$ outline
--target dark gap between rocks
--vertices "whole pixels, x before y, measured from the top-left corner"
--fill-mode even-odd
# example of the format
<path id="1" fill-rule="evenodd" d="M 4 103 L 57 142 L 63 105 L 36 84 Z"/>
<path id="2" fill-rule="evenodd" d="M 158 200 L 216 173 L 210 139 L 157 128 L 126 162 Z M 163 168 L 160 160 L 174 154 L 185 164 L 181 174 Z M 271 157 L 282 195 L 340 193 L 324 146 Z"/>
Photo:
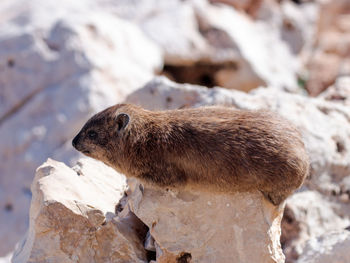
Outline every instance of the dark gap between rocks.
<path id="1" fill-rule="evenodd" d="M 146 253 L 147 261 L 150 262 L 153 260 L 156 261 L 156 252 L 152 251 L 150 251 L 146 250 L 147 255 Z"/>
<path id="2" fill-rule="evenodd" d="M 281 246 L 286 257 L 286 263 L 290 263 L 295 262 L 298 258 L 298 254 L 294 247 L 290 245 L 293 241 L 293 240 L 297 239 L 301 230 L 300 227 L 299 223 L 296 219 L 293 211 L 287 206 L 286 205 L 284 212 L 284 213 L 281 224 L 281 239 L 280 237 Z"/>
<path id="3" fill-rule="evenodd" d="M 14 67 L 15 63 L 14 59 L 10 58 L 7 60 L 7 66 L 11 68 Z"/>
<path id="4" fill-rule="evenodd" d="M 13 211 L 13 204 L 9 203 L 7 203 L 4 208 L 5 211 L 8 212 L 9 212 Z"/>
<path id="5" fill-rule="evenodd" d="M 137 217 L 133 212 L 129 211 L 128 216 L 122 220 L 132 228 L 134 229 L 139 239 L 142 243 L 144 247 L 147 261 L 149 262 L 153 260 L 155 261 L 156 259 L 156 253 L 155 248 L 153 252 L 153 250 L 149 250 L 145 247 L 146 241 L 149 231 L 149 230 L 148 226 Z M 124 192 L 124 196 L 123 196 L 115 207 L 115 215 L 113 216 L 116 216 L 121 212 L 123 211 L 127 204 L 128 200 L 128 196 L 127 192 Z"/>
<path id="6" fill-rule="evenodd" d="M 192 258 L 192 257 L 191 253 L 186 252 L 182 252 L 176 259 L 176 262 L 179 263 L 190 263 Z"/>
<path id="7" fill-rule="evenodd" d="M 337 152 L 342 154 L 343 153 L 345 152 L 345 146 L 343 142 L 338 141 L 336 142 Z"/>
<path id="8" fill-rule="evenodd" d="M 211 88 L 215 86 L 220 86 L 216 79 L 216 73 L 220 70 L 225 69 L 238 70 L 238 65 L 233 62 L 228 62 L 220 64 L 212 64 L 201 62 L 191 65 L 183 65 L 179 66 L 169 65 L 165 65 L 161 74 L 166 76 L 172 80 L 178 83 L 187 83 L 197 85 L 205 86 Z"/>

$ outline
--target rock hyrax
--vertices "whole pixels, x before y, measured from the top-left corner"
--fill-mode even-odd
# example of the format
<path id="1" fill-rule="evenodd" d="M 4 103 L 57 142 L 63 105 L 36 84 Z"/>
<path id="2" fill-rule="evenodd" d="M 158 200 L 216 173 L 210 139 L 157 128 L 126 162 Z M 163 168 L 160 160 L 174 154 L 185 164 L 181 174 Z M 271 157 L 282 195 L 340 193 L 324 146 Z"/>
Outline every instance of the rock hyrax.
<path id="1" fill-rule="evenodd" d="M 300 187 L 308 173 L 309 165 L 308 158 L 300 134 L 292 124 L 271 112 L 261 111 L 239 110 L 232 108 L 218 106 L 164 111 L 151 111 L 129 104 L 119 104 L 108 108 L 92 117 L 73 140 L 73 146 L 79 151 L 86 155 L 101 161 L 129 177 L 135 177 L 145 183 L 163 187 L 198 187 L 212 191 L 230 192 L 259 190 L 275 205 L 279 204 L 296 189 Z"/>

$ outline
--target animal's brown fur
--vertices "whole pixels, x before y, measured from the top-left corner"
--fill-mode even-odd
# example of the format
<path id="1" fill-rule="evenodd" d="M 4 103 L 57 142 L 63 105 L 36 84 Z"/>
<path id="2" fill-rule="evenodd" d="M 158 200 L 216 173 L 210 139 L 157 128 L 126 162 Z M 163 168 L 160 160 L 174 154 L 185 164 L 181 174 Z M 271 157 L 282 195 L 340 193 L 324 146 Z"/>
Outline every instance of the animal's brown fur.
<path id="1" fill-rule="evenodd" d="M 258 111 L 238 110 L 226 107 L 208 107 L 189 109 L 162 111 L 149 111 L 133 105 L 120 104 L 109 108 L 93 116 L 85 125 L 73 141 L 73 146 L 78 150 L 91 157 L 102 161 L 128 177 L 135 177 L 147 183 L 163 187 L 181 187 L 188 185 L 200 187 L 214 191 L 220 191 L 229 192 L 259 190 L 276 205 L 280 203 L 297 188 L 301 186 L 309 168 L 308 158 L 300 134 L 292 124 L 271 112 L 265 111 Z"/>

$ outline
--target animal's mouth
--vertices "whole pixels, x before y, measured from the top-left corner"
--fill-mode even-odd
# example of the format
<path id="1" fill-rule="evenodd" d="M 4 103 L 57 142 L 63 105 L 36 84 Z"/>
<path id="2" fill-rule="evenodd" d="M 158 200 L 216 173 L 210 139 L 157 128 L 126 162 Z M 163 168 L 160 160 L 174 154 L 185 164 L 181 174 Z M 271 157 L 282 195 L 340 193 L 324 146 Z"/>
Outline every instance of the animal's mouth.
<path id="1" fill-rule="evenodd" d="M 84 154 L 90 154 L 91 153 L 90 150 L 85 149 L 80 145 L 74 145 L 74 148 L 80 152 Z"/>

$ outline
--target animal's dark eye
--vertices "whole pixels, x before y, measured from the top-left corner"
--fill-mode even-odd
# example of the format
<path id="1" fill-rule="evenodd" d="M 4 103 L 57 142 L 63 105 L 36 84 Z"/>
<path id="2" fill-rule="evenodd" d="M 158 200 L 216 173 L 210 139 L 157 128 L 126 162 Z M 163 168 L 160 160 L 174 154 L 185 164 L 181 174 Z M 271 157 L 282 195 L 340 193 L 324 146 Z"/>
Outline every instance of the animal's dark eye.
<path id="1" fill-rule="evenodd" d="M 96 139 L 97 137 L 97 133 L 94 131 L 92 130 L 87 133 L 89 134 L 87 134 L 90 139 Z"/>

